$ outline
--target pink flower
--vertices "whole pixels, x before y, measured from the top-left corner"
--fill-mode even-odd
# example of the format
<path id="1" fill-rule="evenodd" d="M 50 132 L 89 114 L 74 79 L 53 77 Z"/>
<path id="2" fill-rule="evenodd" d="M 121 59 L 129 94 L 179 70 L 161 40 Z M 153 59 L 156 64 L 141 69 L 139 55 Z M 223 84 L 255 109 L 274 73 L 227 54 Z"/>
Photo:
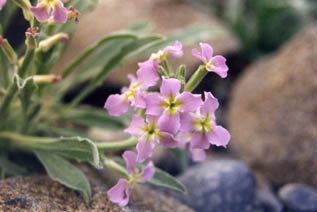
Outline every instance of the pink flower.
<path id="1" fill-rule="evenodd" d="M 214 72 L 218 74 L 221 78 L 223 78 L 227 77 L 227 74 L 228 68 L 226 64 L 226 59 L 222 56 L 219 55 L 213 56 L 213 49 L 209 44 L 205 43 L 200 43 L 200 46 L 202 50 L 202 53 L 200 53 L 197 49 L 193 49 L 192 52 L 193 56 L 194 56 L 200 60 L 205 64 L 206 69 L 210 72 Z"/>
<path id="2" fill-rule="evenodd" d="M 167 55 L 170 54 L 175 57 L 182 57 L 183 55 L 182 44 L 178 41 L 176 41 L 174 45 L 165 47 L 164 49 L 157 52 L 158 53 L 153 53 L 147 61 L 140 63 L 138 63 L 139 68 L 137 72 L 137 77 L 148 81 L 151 85 L 151 86 L 155 85 L 159 79 L 159 76 L 157 72 L 158 69 L 160 64 L 165 60 L 166 60 Z"/>
<path id="3" fill-rule="evenodd" d="M 128 75 L 128 79 L 129 78 L 131 82 L 129 88 L 123 88 L 122 90 L 122 94 L 118 94 L 110 95 L 106 102 L 104 107 L 108 110 L 109 114 L 113 116 L 119 116 L 127 112 L 129 108 L 130 105 L 134 107 L 135 108 L 140 108 L 144 109 L 146 105 L 143 95 L 145 91 L 149 88 L 150 84 L 149 85 L 147 81 L 143 81 L 139 79 L 137 79 L 132 75 Z"/>
<path id="4" fill-rule="evenodd" d="M 143 169 L 141 173 L 139 171 L 137 167 L 137 163 L 136 159 L 137 157 L 135 153 L 131 151 L 126 151 L 123 153 L 123 157 L 126 163 L 126 165 L 127 171 L 129 175 L 128 180 L 126 179 L 120 179 L 116 185 L 110 189 L 107 193 L 109 197 L 109 198 L 112 202 L 117 203 L 122 207 L 126 206 L 128 204 L 130 195 L 133 188 L 138 182 L 144 182 L 148 181 L 154 176 L 155 170 L 154 166 L 152 162 L 149 162 L 147 166 Z"/>
<path id="5" fill-rule="evenodd" d="M 180 93 L 181 84 L 179 80 L 175 79 L 163 79 L 160 91 L 161 94 L 157 93 L 153 93 L 146 96 L 146 115 L 160 116 L 158 121 L 159 129 L 164 132 L 175 134 L 179 130 L 180 126 L 180 113 L 189 112 L 193 112 L 202 104 L 201 95 L 195 95 L 189 92 Z"/>
<path id="6" fill-rule="evenodd" d="M 66 23 L 67 19 L 67 10 L 64 6 L 63 2 L 67 2 L 69 0 L 40 0 L 40 1 L 36 6 L 31 8 L 31 11 L 36 18 L 39 22 L 43 22 L 47 20 L 50 16 L 51 11 L 52 9 L 52 14 L 55 22 L 64 23 Z"/>
<path id="7" fill-rule="evenodd" d="M 182 114 L 181 119 L 182 126 L 181 127 L 181 131 L 189 134 L 190 138 L 190 150 L 200 149 L 201 150 L 209 148 L 210 144 L 226 147 L 229 142 L 231 136 L 227 130 L 221 126 L 216 125 L 215 118 L 215 112 L 219 105 L 218 100 L 209 92 L 205 92 L 205 100 L 203 104 L 196 113 L 186 113 Z M 196 157 L 202 157 L 202 152 L 198 152 L 198 156 L 196 153 Z"/>
<path id="8" fill-rule="evenodd" d="M 154 150 L 156 142 L 160 143 L 160 145 L 168 147 L 173 148 L 177 146 L 177 142 L 176 142 L 171 134 L 162 131 L 158 128 L 157 117 L 151 116 L 147 116 L 145 120 L 139 116 L 133 116 L 130 126 L 124 131 L 129 133 L 134 136 L 139 136 L 139 141 L 136 147 L 138 152 L 137 159 L 138 162 L 142 162 L 148 158 L 152 157 Z"/>
<path id="9" fill-rule="evenodd" d="M 34 38 L 37 37 L 41 36 L 40 35 L 39 31 L 39 27 L 32 27 L 34 28 L 31 27 L 29 28 L 28 28 L 25 34 L 27 35 L 25 36 L 30 36 Z"/>
<path id="10" fill-rule="evenodd" d="M 7 0 L 0 0 L 0 12 L 4 6 L 5 5 Z"/>

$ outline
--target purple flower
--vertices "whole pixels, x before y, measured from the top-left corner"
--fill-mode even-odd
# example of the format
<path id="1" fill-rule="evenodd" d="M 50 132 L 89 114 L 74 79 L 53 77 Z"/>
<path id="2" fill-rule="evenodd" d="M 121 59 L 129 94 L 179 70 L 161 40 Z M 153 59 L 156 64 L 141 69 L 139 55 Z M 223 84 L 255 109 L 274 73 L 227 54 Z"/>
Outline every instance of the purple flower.
<path id="1" fill-rule="evenodd" d="M 219 105 L 218 100 L 209 92 L 205 92 L 205 100 L 203 104 L 196 113 L 185 113 L 181 115 L 181 131 L 187 133 L 191 136 L 190 141 L 190 150 L 197 149 L 201 150 L 209 148 L 210 144 L 226 147 L 229 142 L 231 136 L 227 130 L 221 126 L 216 125 L 215 118 L 215 112 Z M 199 155 L 196 154 L 196 157 L 202 157 L 201 153 L 198 152 Z"/>
<path id="2" fill-rule="evenodd" d="M 128 180 L 126 179 L 120 179 L 116 185 L 110 189 L 107 193 L 109 197 L 109 198 L 112 202 L 117 203 L 122 207 L 126 206 L 128 204 L 130 195 L 132 190 L 136 183 L 140 182 L 144 182 L 148 181 L 153 177 L 155 172 L 155 168 L 152 162 L 149 162 L 147 166 L 143 169 L 141 173 L 139 171 L 137 167 L 137 163 L 136 159 L 137 157 L 135 153 L 131 151 L 126 151 L 123 153 L 123 157 L 126 163 L 126 165 L 127 171 L 129 175 Z"/>
<path id="3" fill-rule="evenodd" d="M 51 11 L 52 9 L 52 12 L 53 18 L 55 22 L 64 23 L 66 23 L 67 19 L 67 10 L 64 6 L 63 2 L 67 2 L 69 0 L 41 0 L 36 6 L 31 8 L 31 11 L 36 18 L 39 22 L 43 22 L 49 19 Z"/>
<path id="4" fill-rule="evenodd" d="M 179 130 L 180 126 L 180 113 L 189 112 L 193 112 L 202 104 L 201 95 L 195 95 L 189 92 L 180 93 L 181 84 L 179 80 L 175 79 L 163 79 L 162 84 L 160 89 L 160 93 L 153 93 L 146 96 L 146 115 L 160 116 L 158 121 L 159 129 L 164 132 L 175 134 Z"/>
<path id="5" fill-rule="evenodd" d="M 170 54 L 175 57 L 182 57 L 183 55 L 182 44 L 178 41 L 177 40 L 173 46 L 168 46 L 161 50 L 156 53 L 153 53 L 147 61 L 140 63 L 138 63 L 139 69 L 138 68 L 137 74 L 138 78 L 141 78 L 147 81 L 151 84 L 151 86 L 155 85 L 159 79 L 159 76 L 157 72 L 158 69 L 160 64 L 165 60 L 166 60 L 167 55 Z"/>
<path id="6" fill-rule="evenodd" d="M 0 0 L 0 12 L 4 6 L 5 5 L 7 0 Z"/>
<path id="7" fill-rule="evenodd" d="M 147 116 L 145 120 L 139 116 L 134 115 L 132 119 L 130 126 L 124 131 L 127 132 L 134 136 L 139 136 L 139 141 L 136 147 L 138 152 L 137 159 L 138 162 L 142 162 L 148 158 L 152 157 L 154 150 L 156 141 L 162 145 L 171 148 L 177 147 L 177 143 L 174 139 L 172 135 L 166 132 L 161 131 L 158 126 L 157 117 L 153 116 Z"/>
<path id="8" fill-rule="evenodd" d="M 139 79 L 137 79 L 132 75 L 128 75 L 128 79 L 129 78 L 131 82 L 129 88 L 123 88 L 122 90 L 122 94 L 118 94 L 110 95 L 106 102 L 104 107 L 108 110 L 109 114 L 113 116 L 119 116 L 127 112 L 129 108 L 130 105 L 134 107 L 135 108 L 140 108 L 144 109 L 146 105 L 143 95 L 145 91 L 149 88 L 150 84 L 146 81 L 143 81 Z"/>
<path id="9" fill-rule="evenodd" d="M 196 48 L 192 50 L 192 52 L 193 56 L 194 56 L 200 60 L 205 64 L 206 69 L 210 72 L 214 72 L 218 74 L 221 78 L 223 78 L 227 77 L 227 74 L 228 68 L 226 64 L 226 59 L 222 56 L 219 55 L 213 56 L 213 49 L 209 44 L 205 43 L 200 43 L 200 46 L 202 50 L 202 53 L 199 52 Z"/>

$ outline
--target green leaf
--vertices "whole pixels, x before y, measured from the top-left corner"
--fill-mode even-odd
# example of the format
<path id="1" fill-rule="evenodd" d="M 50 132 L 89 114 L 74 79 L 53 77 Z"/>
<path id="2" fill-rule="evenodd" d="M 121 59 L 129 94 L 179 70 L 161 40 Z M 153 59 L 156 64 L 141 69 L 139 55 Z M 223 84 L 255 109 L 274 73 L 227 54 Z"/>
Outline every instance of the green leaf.
<path id="1" fill-rule="evenodd" d="M 5 171 L 6 175 L 12 176 L 19 175 L 23 175 L 28 174 L 28 172 L 26 168 L 22 167 L 21 166 L 16 164 L 17 163 L 12 162 L 7 158 L 3 156 L 1 156 L 0 159 L 0 168 Z"/>
<path id="2" fill-rule="evenodd" d="M 187 45 L 196 43 L 216 37 L 221 36 L 226 36 L 225 32 L 222 29 L 218 28 L 213 28 L 209 26 L 196 26 L 194 28 L 193 26 L 180 30 L 178 30 L 166 36 L 166 39 L 163 40 L 148 48 L 140 54 L 136 55 L 137 56 L 130 59 L 136 61 L 139 58 L 143 57 L 147 57 L 152 53 L 164 48 L 165 47 L 172 44 L 177 40 L 181 42 L 184 46 Z"/>
<path id="3" fill-rule="evenodd" d="M 103 82 L 108 73 L 118 66 L 122 61 L 124 59 L 128 56 L 136 53 L 148 47 L 161 40 L 162 38 L 159 36 L 149 36 L 145 37 L 141 37 L 132 41 L 128 44 L 121 48 L 119 52 L 112 57 L 104 66 L 97 75 L 98 76 L 95 76 L 87 87 L 74 98 L 69 107 L 72 107 L 76 105 L 83 99 L 88 95 L 97 87 Z"/>
<path id="4" fill-rule="evenodd" d="M 75 137 L 62 137 L 58 138 L 44 137 L 40 137 L 28 136 L 14 133 L 10 132 L 0 132 L 0 140 L 5 139 L 10 140 L 13 147 L 17 147 L 24 150 L 28 149 L 33 151 L 34 150 L 41 150 L 46 151 L 79 161 L 79 162 L 83 161 L 88 162 L 98 168 L 100 167 L 100 162 L 98 150 L 94 142 L 87 138 Z"/>
<path id="5" fill-rule="evenodd" d="M 186 189 L 184 185 L 175 178 L 166 172 L 160 169 L 156 168 L 154 177 L 148 182 L 151 183 L 151 184 L 169 189 L 175 191 L 179 193 L 185 193 L 186 191 Z"/>
<path id="6" fill-rule="evenodd" d="M 89 183 L 86 177 L 81 171 L 66 160 L 59 156 L 50 152 L 44 151 L 35 151 L 35 153 L 38 158 L 44 166 L 47 172 L 52 179 L 66 186 L 79 192 L 84 199 L 88 203 L 91 198 L 91 188 Z"/>
<path id="7" fill-rule="evenodd" d="M 73 123 L 85 126 L 86 127 L 95 127 L 106 128 L 121 129 L 126 127 L 126 125 L 125 121 L 121 118 L 113 117 L 108 115 L 105 110 L 101 110 L 96 108 L 88 107 L 83 107 L 79 108 L 75 108 L 64 114 L 63 115 L 60 119 L 61 120 L 66 121 L 70 121 Z"/>
<path id="8" fill-rule="evenodd" d="M 26 113 L 28 109 L 32 102 L 31 97 L 33 93 L 34 90 L 37 89 L 37 86 L 36 86 L 32 77 L 30 77 L 24 80 L 22 79 L 17 75 L 15 75 L 15 80 L 17 84 L 19 91 L 19 96 L 21 103 L 23 111 Z"/>
<path id="9" fill-rule="evenodd" d="M 84 161 L 90 163 L 95 166 L 95 167 L 100 168 L 100 164 L 98 150 L 94 142 L 87 138 L 75 137 L 62 137 L 46 143 L 43 142 L 33 143 L 32 146 L 33 149 L 43 150 L 63 156 L 69 158 L 74 159 L 80 162 Z"/>
<path id="10" fill-rule="evenodd" d="M 155 168 L 155 173 L 153 177 L 148 183 L 150 183 L 156 186 L 166 188 L 179 193 L 184 193 L 187 191 L 186 190 L 185 186 L 174 177 L 169 174 L 166 172 L 158 168 Z M 121 166 L 123 169 L 125 166 L 125 162 L 120 158 L 115 158 L 112 160 L 107 159 L 112 163 L 110 163 L 113 167 L 113 164 Z M 145 165 L 138 164 L 138 168 L 142 169 L 141 168 L 145 167 Z M 124 177 L 126 174 L 121 173 Z"/>

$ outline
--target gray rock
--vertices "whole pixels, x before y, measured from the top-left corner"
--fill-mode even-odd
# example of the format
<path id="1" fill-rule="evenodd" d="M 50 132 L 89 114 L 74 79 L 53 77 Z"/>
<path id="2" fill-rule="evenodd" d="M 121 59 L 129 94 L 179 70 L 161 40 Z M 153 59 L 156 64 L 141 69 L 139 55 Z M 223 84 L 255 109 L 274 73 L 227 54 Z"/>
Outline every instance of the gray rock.
<path id="1" fill-rule="evenodd" d="M 289 210 L 289 211 L 304 212 L 316 212 L 317 210 L 317 190 L 302 184 L 289 184 L 284 186 L 279 190 L 278 195 L 279 197 L 285 205 Z"/>
<path id="2" fill-rule="evenodd" d="M 264 58 L 250 66 L 235 83 L 228 115 L 229 127 L 233 140 L 230 144 L 231 150 L 254 170 L 263 175 L 274 184 L 281 185 L 294 182 L 300 182 L 310 185 L 317 186 L 317 129 L 317 59 L 317 26 L 315 23 L 289 41 L 273 55 Z"/>
<path id="3" fill-rule="evenodd" d="M 274 196 L 273 192 L 268 189 L 260 189 L 256 191 L 256 203 L 259 208 L 262 208 L 264 212 L 282 212 L 283 208 L 283 206 L 279 201 L 275 195 Z"/>
<path id="4" fill-rule="evenodd" d="M 254 207 L 255 187 L 255 178 L 251 171 L 243 164 L 239 162 L 231 160 L 221 160 L 217 161 L 212 161 L 203 163 L 192 168 L 179 177 L 179 180 L 186 186 L 188 191 L 186 195 L 179 196 L 179 199 L 197 211 L 202 212 L 238 212 L 259 211 Z"/>

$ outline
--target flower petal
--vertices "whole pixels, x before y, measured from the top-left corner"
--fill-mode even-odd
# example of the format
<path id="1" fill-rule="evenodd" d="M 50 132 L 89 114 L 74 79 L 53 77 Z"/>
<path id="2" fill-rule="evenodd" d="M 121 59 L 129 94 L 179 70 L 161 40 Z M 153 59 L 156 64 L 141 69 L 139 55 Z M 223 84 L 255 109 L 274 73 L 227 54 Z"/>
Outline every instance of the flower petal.
<path id="1" fill-rule="evenodd" d="M 213 53 L 213 49 L 209 44 L 205 43 L 200 43 L 200 46 L 202 50 L 202 56 L 208 60 L 212 59 Z"/>
<path id="2" fill-rule="evenodd" d="M 163 108 L 161 107 L 162 101 L 161 97 L 159 93 L 153 93 L 151 94 L 150 94 L 145 97 L 146 103 L 146 114 L 148 115 L 152 115 L 156 116 L 160 115 L 163 111 Z"/>
<path id="3" fill-rule="evenodd" d="M 176 133 L 180 128 L 180 117 L 179 113 L 177 113 L 173 115 L 169 115 L 168 112 L 164 112 L 161 116 L 158 121 L 158 125 L 161 132 L 165 132 L 173 134 L 177 134 Z"/>
<path id="4" fill-rule="evenodd" d="M 160 145 L 163 146 L 170 148 L 174 148 L 178 146 L 178 142 L 173 138 L 173 136 L 168 133 L 160 133 L 160 137 L 161 135 L 159 142 L 160 140 Z"/>
<path id="5" fill-rule="evenodd" d="M 230 140 L 231 136 L 229 132 L 224 128 L 222 126 L 218 126 L 216 125 L 211 133 L 207 133 L 208 139 L 210 143 L 217 146 L 221 146 L 226 147 Z"/>
<path id="6" fill-rule="evenodd" d="M 224 56 L 217 56 L 213 57 L 211 61 L 214 65 L 215 66 L 213 70 L 212 71 L 218 74 L 221 78 L 225 78 L 227 77 L 228 67 L 226 64 L 226 58 L 222 57 Z M 208 67 L 207 68 L 208 70 Z"/>
<path id="7" fill-rule="evenodd" d="M 219 103 L 217 99 L 213 96 L 211 92 L 204 92 L 205 100 L 203 104 L 200 108 L 200 111 L 201 115 L 205 115 L 210 114 L 208 115 L 213 115 L 218 108 L 219 107 Z"/>
<path id="8" fill-rule="evenodd" d="M 202 161 L 204 161 L 206 157 L 206 154 L 204 150 L 200 149 L 193 149 L 189 150 L 191 151 L 193 161 L 197 162 Z"/>
<path id="9" fill-rule="evenodd" d="M 208 137 L 207 136 L 202 134 L 199 132 L 195 132 L 192 137 L 191 140 L 191 147 L 189 148 L 194 149 L 198 148 L 201 149 L 208 149 L 210 145 L 208 139 Z"/>
<path id="10" fill-rule="evenodd" d="M 125 102 L 125 96 L 123 95 L 116 94 L 114 95 L 110 95 L 107 100 L 104 106 L 108 111 L 109 114 L 113 116 L 119 116 L 127 112 L 129 108 L 129 104 L 126 100 Z"/>
<path id="11" fill-rule="evenodd" d="M 143 90 L 145 90 L 150 87 L 156 85 L 159 79 L 159 76 L 157 72 L 159 60 L 155 62 L 151 57 L 150 59 L 142 63 L 138 63 L 139 68 L 137 71 L 137 76 L 138 80 L 141 84 Z"/>
<path id="12" fill-rule="evenodd" d="M 135 115 L 132 118 L 132 120 L 128 128 L 123 131 L 126 132 L 134 136 L 138 136 L 142 134 L 141 128 L 145 125 L 144 120 L 144 119 L 139 116 Z"/>
<path id="13" fill-rule="evenodd" d="M 129 197 L 129 192 L 126 192 L 126 187 L 128 183 L 129 182 L 125 179 L 120 179 L 117 184 L 110 189 L 107 193 L 107 194 L 109 198 L 112 202 L 117 203 L 121 206 L 123 207 L 124 206 L 128 203 Z"/>
<path id="14" fill-rule="evenodd" d="M 40 22 L 44 22 L 44 21 L 48 20 L 48 19 L 50 15 L 49 12 L 50 14 L 50 6 L 48 4 L 44 3 L 38 3 L 36 7 L 32 7 L 30 10 L 38 21 Z"/>
<path id="15" fill-rule="evenodd" d="M 67 9 L 66 9 L 61 1 L 58 1 L 58 3 L 55 3 L 53 7 L 53 17 L 55 22 L 62 23 L 66 23 L 67 21 Z"/>
<path id="16" fill-rule="evenodd" d="M 137 163 L 136 160 L 137 156 L 134 152 L 130 151 L 125 151 L 122 156 L 126 164 L 126 167 L 129 175 L 131 175 L 133 171 L 136 167 Z"/>
<path id="17" fill-rule="evenodd" d="M 153 140 L 147 140 L 146 135 L 142 135 L 144 136 L 141 136 L 137 145 L 136 148 L 138 152 L 137 157 L 137 162 L 141 163 L 147 159 L 148 158 L 152 157 L 154 151 L 155 145 L 155 141 Z"/>
<path id="18" fill-rule="evenodd" d="M 207 62 L 205 58 L 203 58 L 200 52 L 195 48 L 192 50 L 192 55 L 198 59 L 199 60 L 203 62 L 204 63 L 206 63 Z"/>
<path id="19" fill-rule="evenodd" d="M 143 182 L 149 181 L 154 176 L 155 172 L 155 168 L 153 163 L 152 161 L 148 163 L 148 164 L 143 170 L 141 174 L 142 177 L 140 181 Z"/>
<path id="20" fill-rule="evenodd" d="M 165 97 L 167 97 L 171 95 L 176 96 L 178 95 L 181 87 L 181 84 L 179 80 L 177 79 L 164 79 L 163 78 L 162 83 L 160 90 L 161 94 Z"/>
<path id="21" fill-rule="evenodd" d="M 195 130 L 194 123 L 195 118 L 193 116 L 191 113 L 181 113 L 180 116 L 180 121 L 181 125 L 180 127 L 180 131 L 184 132 L 189 133 Z"/>
<path id="22" fill-rule="evenodd" d="M 183 55 L 182 45 L 179 41 L 175 41 L 174 45 L 172 46 L 168 46 L 163 49 L 163 52 L 166 53 L 172 54 L 175 57 L 182 57 Z"/>
<path id="23" fill-rule="evenodd" d="M 6 0 L 0 0 L 0 12 L 6 3 Z"/>
<path id="24" fill-rule="evenodd" d="M 135 109 L 142 109 L 146 108 L 146 102 L 145 98 L 142 93 L 141 91 L 135 91 L 135 96 L 131 103 L 132 107 L 133 105 Z"/>
<path id="25" fill-rule="evenodd" d="M 199 106 L 203 103 L 200 94 L 197 94 L 195 95 L 189 92 L 183 92 L 181 95 L 177 96 L 176 100 L 177 102 L 181 102 L 182 106 L 181 107 L 181 112 L 193 112 L 198 109 Z"/>

